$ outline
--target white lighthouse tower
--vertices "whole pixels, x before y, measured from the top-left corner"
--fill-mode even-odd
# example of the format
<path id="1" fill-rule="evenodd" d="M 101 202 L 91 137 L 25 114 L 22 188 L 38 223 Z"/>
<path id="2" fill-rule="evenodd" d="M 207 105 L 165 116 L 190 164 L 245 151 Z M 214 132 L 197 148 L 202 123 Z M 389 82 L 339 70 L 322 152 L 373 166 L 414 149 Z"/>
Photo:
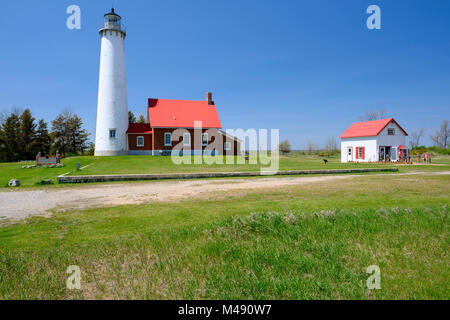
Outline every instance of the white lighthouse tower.
<path id="1" fill-rule="evenodd" d="M 101 38 L 101 52 L 99 82 L 97 117 L 95 149 L 95 156 L 111 156 L 124 155 L 128 154 L 127 137 L 126 132 L 129 126 L 125 63 L 124 42 L 126 35 L 125 29 L 121 26 L 121 17 L 115 13 L 113 8 L 110 13 L 105 14 L 104 19 L 104 25 L 99 31 Z"/>

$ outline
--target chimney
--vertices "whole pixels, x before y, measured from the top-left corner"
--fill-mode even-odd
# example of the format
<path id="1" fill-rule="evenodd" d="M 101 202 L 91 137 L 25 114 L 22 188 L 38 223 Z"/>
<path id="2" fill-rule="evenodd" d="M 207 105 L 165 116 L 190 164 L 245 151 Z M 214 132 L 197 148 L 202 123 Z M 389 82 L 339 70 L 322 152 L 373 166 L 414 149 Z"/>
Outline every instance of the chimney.
<path id="1" fill-rule="evenodd" d="M 208 105 L 214 105 L 214 101 L 212 99 L 212 92 L 208 92 L 206 95 L 206 100 L 208 103 Z"/>

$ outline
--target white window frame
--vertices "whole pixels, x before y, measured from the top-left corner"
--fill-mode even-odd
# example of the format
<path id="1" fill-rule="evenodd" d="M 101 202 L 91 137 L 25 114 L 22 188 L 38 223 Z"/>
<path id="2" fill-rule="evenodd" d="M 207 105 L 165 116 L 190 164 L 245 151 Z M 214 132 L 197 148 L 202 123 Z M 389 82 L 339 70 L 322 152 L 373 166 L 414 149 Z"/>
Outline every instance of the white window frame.
<path id="1" fill-rule="evenodd" d="M 138 147 L 144 147 L 145 145 L 145 140 L 144 136 L 137 136 L 136 145 Z M 142 144 L 139 144 L 139 139 L 142 138 Z"/>
<path id="2" fill-rule="evenodd" d="M 164 133 L 164 146 L 172 146 L 172 133 L 168 132 Z M 168 134 L 170 138 L 170 143 L 167 143 L 167 139 L 166 138 Z"/>
<path id="3" fill-rule="evenodd" d="M 231 142 L 225 142 L 224 145 L 224 150 L 227 151 L 231 151 Z"/>
<path id="4" fill-rule="evenodd" d="M 109 138 L 111 139 L 115 139 L 117 135 L 117 129 L 112 128 L 110 129 L 109 130 Z M 114 136 L 112 136 L 112 134 L 110 133 L 114 132 Z"/>
<path id="5" fill-rule="evenodd" d="M 204 132 L 206 133 L 202 133 L 202 146 L 208 146 L 209 142 L 209 138 L 208 133 Z M 206 138 L 206 144 L 205 141 L 205 136 Z"/>
<path id="6" fill-rule="evenodd" d="M 183 132 L 183 146 L 190 146 L 191 144 L 191 136 L 189 132 L 185 132 L 184 134 Z"/>

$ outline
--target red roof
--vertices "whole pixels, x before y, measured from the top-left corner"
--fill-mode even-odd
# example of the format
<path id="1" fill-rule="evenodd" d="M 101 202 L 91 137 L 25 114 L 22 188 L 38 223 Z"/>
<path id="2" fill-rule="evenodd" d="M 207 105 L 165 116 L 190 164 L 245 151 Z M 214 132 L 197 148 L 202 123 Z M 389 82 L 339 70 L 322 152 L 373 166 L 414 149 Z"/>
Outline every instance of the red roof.
<path id="1" fill-rule="evenodd" d="M 360 122 L 352 124 L 340 137 L 341 138 L 365 137 L 372 136 L 377 136 L 389 123 L 393 122 L 403 131 L 406 136 L 408 135 L 404 129 L 392 118 L 377 120 L 372 121 Z"/>
<path id="2" fill-rule="evenodd" d="M 127 133 L 135 134 L 147 134 L 152 133 L 152 131 L 149 123 L 130 123 L 128 128 Z"/>
<path id="3" fill-rule="evenodd" d="M 219 119 L 215 105 L 209 105 L 207 101 L 167 100 L 169 99 L 148 99 L 150 125 L 151 127 L 178 128 L 194 128 L 194 121 L 202 121 L 202 128 L 216 128 L 220 129 L 222 127 Z"/>

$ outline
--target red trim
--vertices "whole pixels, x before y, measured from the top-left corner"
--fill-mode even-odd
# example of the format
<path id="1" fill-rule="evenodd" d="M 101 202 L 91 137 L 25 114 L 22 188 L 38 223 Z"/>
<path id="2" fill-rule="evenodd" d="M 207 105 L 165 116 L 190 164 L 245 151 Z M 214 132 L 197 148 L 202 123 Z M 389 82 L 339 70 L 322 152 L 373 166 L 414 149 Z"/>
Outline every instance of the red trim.
<path id="1" fill-rule="evenodd" d="M 408 136 L 407 132 L 402 128 L 394 118 L 391 118 L 391 121 L 386 124 L 377 134 L 377 135 L 383 130 L 392 122 L 394 122 L 403 132 L 406 136 Z"/>
<path id="2" fill-rule="evenodd" d="M 147 123 L 130 123 L 127 132 L 127 134 L 151 134 L 152 132 L 152 130 L 149 124 Z"/>
<path id="3" fill-rule="evenodd" d="M 365 147 L 356 147 L 355 158 L 358 159 L 363 159 L 364 161 L 365 157 Z M 361 155 L 363 156 L 359 157 L 359 151 L 361 148 Z"/>

